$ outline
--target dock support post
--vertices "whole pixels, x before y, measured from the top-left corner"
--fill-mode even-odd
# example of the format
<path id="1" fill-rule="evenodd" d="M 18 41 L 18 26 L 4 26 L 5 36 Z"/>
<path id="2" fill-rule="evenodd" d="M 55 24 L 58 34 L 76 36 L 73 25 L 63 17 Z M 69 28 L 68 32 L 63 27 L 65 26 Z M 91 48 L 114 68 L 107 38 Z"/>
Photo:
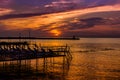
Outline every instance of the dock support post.
<path id="1" fill-rule="evenodd" d="M 38 74 L 38 68 L 39 64 L 37 63 L 39 63 L 39 59 L 37 57 L 36 60 L 36 71 Z"/>

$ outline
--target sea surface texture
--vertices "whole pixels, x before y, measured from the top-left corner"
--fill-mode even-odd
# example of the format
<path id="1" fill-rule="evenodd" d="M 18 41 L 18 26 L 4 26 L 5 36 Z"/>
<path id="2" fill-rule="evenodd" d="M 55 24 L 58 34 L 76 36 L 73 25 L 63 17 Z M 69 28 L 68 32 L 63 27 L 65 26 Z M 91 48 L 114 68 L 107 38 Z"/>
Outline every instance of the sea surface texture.
<path id="1" fill-rule="evenodd" d="M 69 45 L 71 49 L 72 59 L 69 63 L 70 64 L 64 64 L 64 59 L 62 58 L 57 58 L 53 59 L 55 60 L 53 64 L 49 64 L 49 63 L 51 60 L 52 59 L 48 59 L 47 69 L 43 69 L 46 67 L 41 67 L 43 64 L 42 59 L 38 59 L 39 61 L 37 68 L 38 66 L 38 71 L 45 71 L 45 73 L 38 74 L 36 75 L 32 75 L 22 76 L 20 80 L 120 80 L 120 38 L 82 38 L 79 40 L 30 40 L 31 43 L 35 43 L 41 46 L 54 46 Z M 31 60 L 31 65 L 30 63 L 31 68 L 36 68 L 36 60 Z M 16 40 L 10 40 L 13 41 L 18 41 Z M 2 41 L 6 41 L 8 40 L 4 40 Z M 2 61 L 1 64 L 2 66 Z M 12 79 L 14 80 L 13 77 Z M 23 62 L 24 64 L 24 61 Z M 3 80 L 3 77 L 2 78 Z"/>

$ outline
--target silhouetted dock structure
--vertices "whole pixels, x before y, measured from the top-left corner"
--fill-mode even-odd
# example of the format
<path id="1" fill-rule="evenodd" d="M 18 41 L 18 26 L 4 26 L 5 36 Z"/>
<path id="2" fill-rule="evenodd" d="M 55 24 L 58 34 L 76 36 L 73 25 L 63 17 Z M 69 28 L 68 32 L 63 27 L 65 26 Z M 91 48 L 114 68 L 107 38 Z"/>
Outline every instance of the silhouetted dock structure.
<path id="1" fill-rule="evenodd" d="M 40 70 L 41 72 L 39 65 L 42 65 L 43 69 L 42 70 L 44 74 L 48 73 L 49 71 L 50 70 L 54 69 L 54 68 L 54 64 L 58 62 L 55 62 L 55 59 L 61 58 L 59 59 L 63 62 L 62 63 L 63 68 L 62 69 L 66 69 L 67 70 L 69 69 L 69 65 L 72 59 L 72 56 L 70 52 L 70 47 L 66 45 L 64 46 L 39 46 L 36 44 L 31 44 L 28 42 L 0 42 L 0 63 L 2 66 L 3 72 L 0 72 L 0 76 L 2 74 L 4 77 L 3 73 L 7 74 L 9 73 L 5 71 L 10 71 L 9 75 L 10 74 L 14 73 L 15 76 L 16 72 L 12 70 L 15 68 L 15 69 L 18 68 L 17 71 L 18 71 L 17 73 L 18 75 L 21 74 L 23 68 L 21 67 L 24 65 L 25 70 L 30 71 L 32 70 L 30 69 L 32 68 L 28 67 L 32 65 L 32 60 L 36 61 L 33 63 L 35 63 L 34 67 L 36 72 L 34 73 L 39 73 Z M 53 68 L 51 69 L 48 70 L 49 67 L 47 66 L 52 66 Z M 65 75 L 65 71 L 63 70 L 63 74 Z M 8 69 L 8 64 L 9 66 L 9 70 L 5 70 Z M 13 65 L 14 64 L 16 65 Z"/>
<path id="2" fill-rule="evenodd" d="M 70 53 L 70 47 L 66 45 L 67 46 L 48 46 L 50 47 L 46 46 L 39 46 L 36 44 L 32 44 L 32 45 L 27 42 L 0 42 L 0 61 L 4 61 L 17 60 L 32 59 L 37 58 L 52 57 L 58 57 L 65 56 L 71 58 L 72 56 Z"/>

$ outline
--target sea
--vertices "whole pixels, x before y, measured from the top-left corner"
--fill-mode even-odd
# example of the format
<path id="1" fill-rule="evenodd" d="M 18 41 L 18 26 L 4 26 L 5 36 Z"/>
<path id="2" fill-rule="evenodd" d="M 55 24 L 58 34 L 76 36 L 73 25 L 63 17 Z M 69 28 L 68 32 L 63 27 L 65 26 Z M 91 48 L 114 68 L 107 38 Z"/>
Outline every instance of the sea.
<path id="1" fill-rule="evenodd" d="M 45 65 L 43 67 L 43 59 L 37 59 L 39 60 L 37 68 L 38 68 L 38 72 L 41 72 L 40 74 L 34 74 L 30 73 L 33 75 L 23 75 L 25 76 L 19 75 L 22 77 L 18 78 L 19 77 L 12 78 L 9 80 L 120 80 L 120 38 L 80 38 L 80 40 L 22 40 L 25 41 L 29 41 L 34 44 L 34 43 L 39 45 L 42 46 L 61 46 L 65 45 L 70 46 L 70 52 L 72 55 L 72 59 L 69 60 L 71 61 L 68 61 L 58 57 L 54 59 L 53 59 L 52 57 L 52 61 L 54 60 L 54 62 L 52 64 L 50 63 L 51 59 L 49 59 L 47 60 Z M 35 60 L 31 60 L 31 64 L 28 64 L 32 67 L 30 68 L 36 68 L 35 64 L 36 64 Z M 17 40 L 0 40 L 1 41 L 19 41 Z M 3 76 L 0 80 L 4 80 L 4 78 Z M 9 74 L 12 74 L 12 72 L 10 73 L 9 71 Z M 42 73 L 42 70 L 43 71 L 45 72 Z M 13 61 L 12 65 L 14 63 Z M 0 65 L 2 65 L 1 63 Z M 24 65 L 23 67 L 25 67 Z M 10 79 L 10 76 L 9 77 Z"/>

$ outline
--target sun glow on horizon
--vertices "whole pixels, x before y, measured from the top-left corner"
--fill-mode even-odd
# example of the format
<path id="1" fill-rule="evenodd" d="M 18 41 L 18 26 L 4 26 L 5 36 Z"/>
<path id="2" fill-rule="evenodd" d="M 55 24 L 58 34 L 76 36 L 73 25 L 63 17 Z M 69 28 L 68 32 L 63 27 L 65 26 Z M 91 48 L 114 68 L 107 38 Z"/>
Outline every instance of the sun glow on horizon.
<path id="1" fill-rule="evenodd" d="M 50 32 L 55 36 L 60 36 L 61 34 L 62 33 L 58 30 L 51 30 Z"/>

